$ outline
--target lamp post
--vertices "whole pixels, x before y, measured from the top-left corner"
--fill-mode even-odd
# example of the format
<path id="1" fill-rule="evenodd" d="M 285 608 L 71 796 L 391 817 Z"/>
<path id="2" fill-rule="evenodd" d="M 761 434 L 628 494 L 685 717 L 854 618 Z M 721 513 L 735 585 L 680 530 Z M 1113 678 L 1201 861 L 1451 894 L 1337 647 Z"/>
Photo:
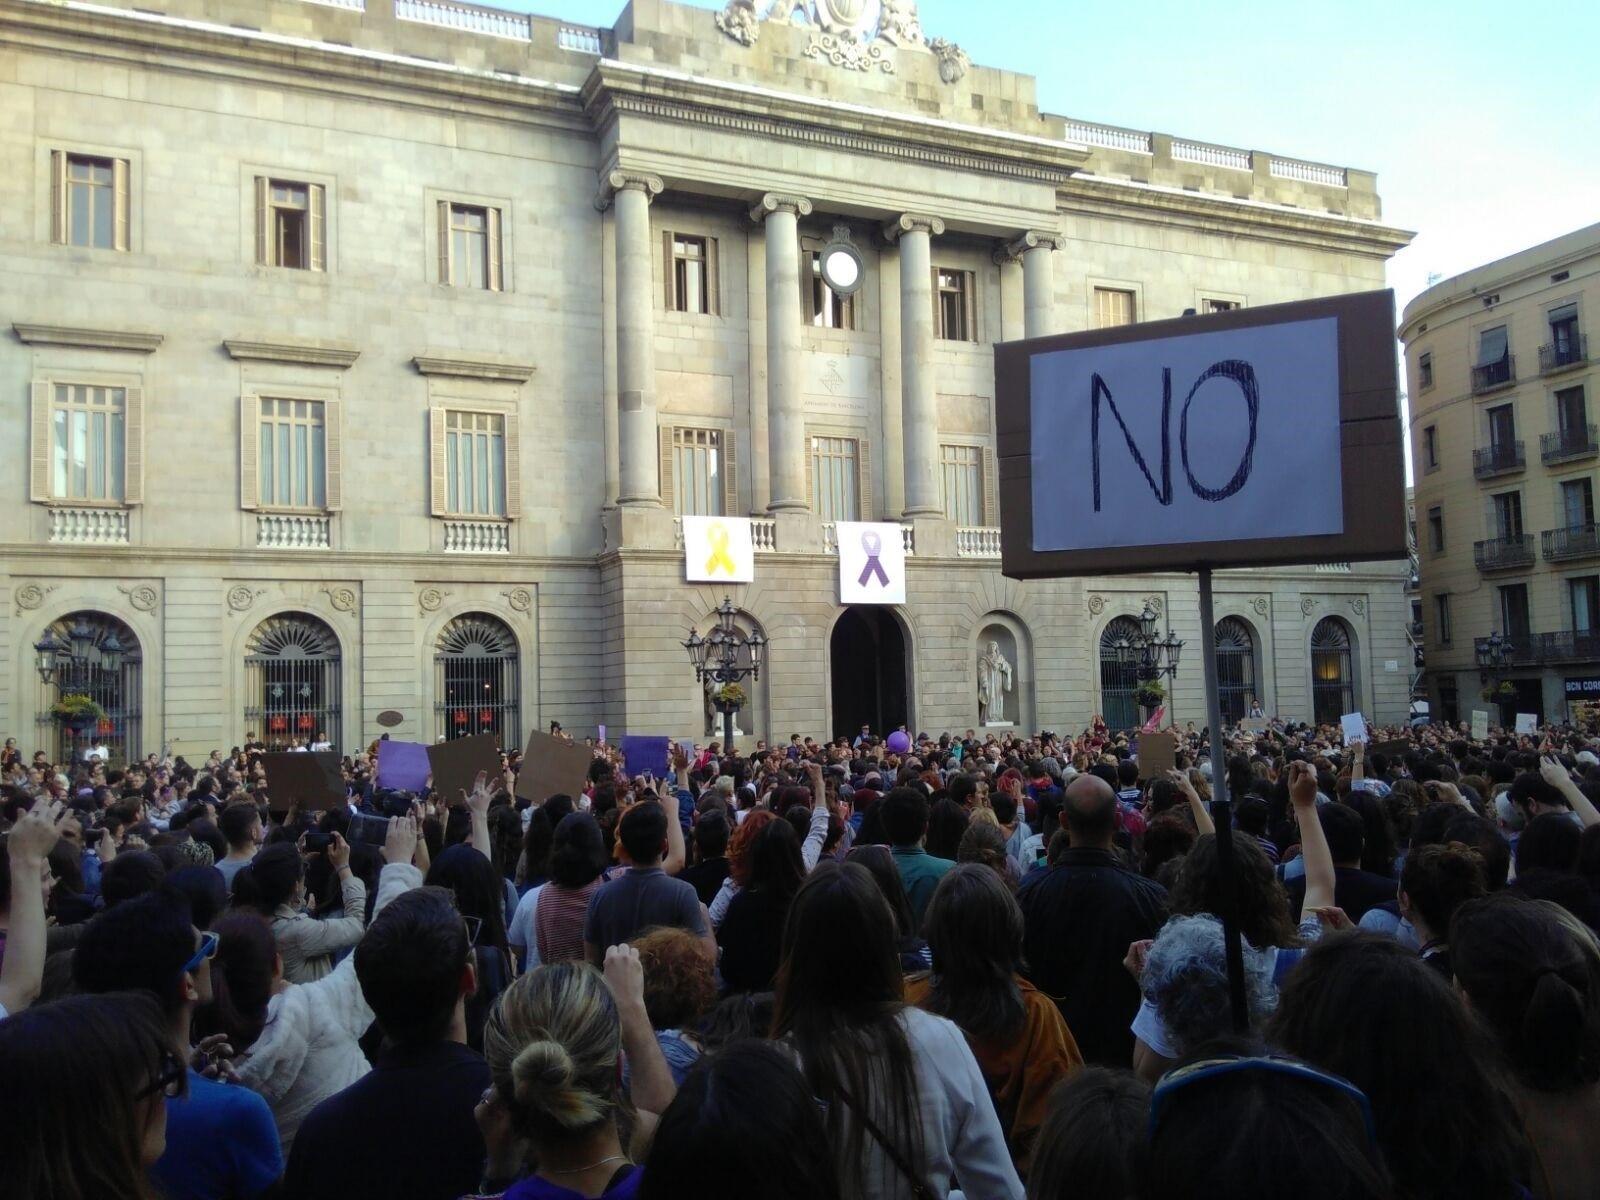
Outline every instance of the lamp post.
<path id="1" fill-rule="evenodd" d="M 1173 677 L 1178 667 L 1184 643 L 1169 632 L 1165 638 L 1160 637 L 1157 627 L 1157 614 L 1146 604 L 1138 619 L 1139 630 L 1128 637 L 1119 638 L 1112 644 L 1118 664 L 1134 667 L 1138 682 L 1142 685 L 1159 680 L 1162 676 Z"/>
<path id="2" fill-rule="evenodd" d="M 1480 682 L 1485 685 L 1485 690 L 1497 689 L 1500 676 L 1510 664 L 1515 655 L 1516 646 L 1498 632 L 1493 632 L 1486 638 L 1478 639 L 1475 644 L 1475 651 L 1480 671 Z M 1504 701 L 1497 690 L 1493 690 L 1493 702 L 1500 711 L 1500 723 L 1504 724 Z"/>
<path id="3" fill-rule="evenodd" d="M 114 680 L 123 666 L 125 649 L 114 631 L 109 631 L 96 645 L 96 629 L 81 615 L 72 624 L 65 639 L 50 628 L 34 646 L 38 675 L 47 686 L 55 683 L 60 697 L 81 693 L 92 697 L 103 690 L 100 685 L 107 676 Z M 74 757 L 77 753 L 76 741 L 81 729 L 69 723 L 67 727 L 72 732 Z"/>
<path id="4" fill-rule="evenodd" d="M 764 656 L 766 640 L 758 629 L 746 635 L 735 622 L 736 610 L 726 596 L 716 611 L 716 622 L 704 638 L 692 627 L 689 639 L 683 643 L 695 672 L 696 681 L 703 686 L 707 678 L 718 683 L 718 696 L 713 702 L 723 717 L 725 746 L 731 752 L 733 744 L 733 715 L 739 706 L 720 700 L 720 689 L 748 678 L 759 679 Z"/>

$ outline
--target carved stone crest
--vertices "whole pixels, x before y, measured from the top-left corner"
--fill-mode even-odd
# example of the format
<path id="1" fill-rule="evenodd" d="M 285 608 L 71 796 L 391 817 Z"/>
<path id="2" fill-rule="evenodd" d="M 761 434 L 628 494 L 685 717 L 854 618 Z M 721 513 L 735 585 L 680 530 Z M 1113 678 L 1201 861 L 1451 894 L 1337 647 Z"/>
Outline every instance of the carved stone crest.
<path id="1" fill-rule="evenodd" d="M 531 608 L 533 597 L 531 592 L 528 588 L 516 587 L 502 593 L 511 608 L 519 612 L 528 612 Z"/>
<path id="2" fill-rule="evenodd" d="M 761 24 L 774 23 L 808 28 L 812 31 L 802 56 L 850 70 L 896 74 L 894 50 L 928 51 L 935 56 L 941 80 L 950 85 L 963 78 L 969 67 L 968 55 L 948 39 L 926 39 L 915 0 L 729 0 L 715 18 L 715 25 L 725 36 L 747 48 L 758 42 Z"/>
<path id="3" fill-rule="evenodd" d="M 1153 595 L 1145 598 L 1145 604 L 1151 612 L 1158 616 L 1162 615 L 1163 609 L 1163 598 L 1158 595 Z"/>
<path id="4" fill-rule="evenodd" d="M 1252 602 L 1252 608 L 1260 617 L 1267 617 L 1269 613 L 1269 603 L 1266 597 L 1255 597 Z"/>
<path id="5" fill-rule="evenodd" d="M 1300 606 L 1303 615 L 1308 616 L 1312 613 L 1318 603 L 1314 598 L 1306 597 L 1301 600 Z"/>
<path id="6" fill-rule="evenodd" d="M 1091 594 L 1088 599 L 1087 605 L 1089 613 L 1094 616 L 1102 614 L 1106 606 L 1106 602 L 1105 597 L 1099 594 Z"/>
<path id="7" fill-rule="evenodd" d="M 1353 600 L 1351 604 L 1353 612 L 1359 616 L 1364 616 L 1366 612 L 1366 601 L 1364 597 L 1358 597 Z"/>
<path id="8" fill-rule="evenodd" d="M 729 0 L 728 4 L 715 18 L 718 29 L 732 39 L 747 47 L 754 45 L 758 39 L 760 21 L 753 0 Z"/>
<path id="9" fill-rule="evenodd" d="M 334 609 L 344 612 L 354 612 L 357 602 L 357 595 L 353 588 L 346 586 L 338 586 L 321 589 L 328 595 L 330 603 Z"/>
<path id="10" fill-rule="evenodd" d="M 442 605 L 448 593 L 436 587 L 430 586 L 421 589 L 418 594 L 418 604 L 421 611 L 425 613 L 431 613 L 437 611 Z"/>
<path id="11" fill-rule="evenodd" d="M 263 590 L 253 589 L 242 584 L 231 587 L 226 594 L 226 601 L 230 610 L 237 613 L 247 611 L 253 604 L 255 599 L 264 594 Z"/>
<path id="12" fill-rule="evenodd" d="M 936 38 L 928 43 L 928 48 L 932 51 L 939 66 L 940 79 L 947 84 L 954 84 L 964 77 L 970 65 L 970 58 L 958 45 L 944 38 Z"/>
<path id="13" fill-rule="evenodd" d="M 31 583 L 23 585 L 16 589 L 14 597 L 19 613 L 23 610 L 35 610 L 41 606 L 46 596 L 57 589 L 55 584 L 47 587 Z"/>
<path id="14" fill-rule="evenodd" d="M 118 590 L 128 597 L 130 605 L 137 610 L 148 613 L 154 611 L 159 601 L 159 594 L 153 586 L 145 584 L 128 587 L 118 585 Z"/>

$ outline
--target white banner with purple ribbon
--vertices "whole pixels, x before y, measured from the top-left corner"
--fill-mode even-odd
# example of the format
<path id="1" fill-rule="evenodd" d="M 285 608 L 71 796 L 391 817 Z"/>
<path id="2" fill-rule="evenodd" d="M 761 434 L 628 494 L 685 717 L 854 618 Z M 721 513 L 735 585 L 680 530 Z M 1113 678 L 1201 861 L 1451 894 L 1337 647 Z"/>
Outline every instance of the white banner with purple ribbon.
<path id="1" fill-rule="evenodd" d="M 906 602 L 905 552 L 902 527 L 895 523 L 838 522 L 836 528 L 839 561 L 840 599 L 841 604 L 902 604 Z"/>

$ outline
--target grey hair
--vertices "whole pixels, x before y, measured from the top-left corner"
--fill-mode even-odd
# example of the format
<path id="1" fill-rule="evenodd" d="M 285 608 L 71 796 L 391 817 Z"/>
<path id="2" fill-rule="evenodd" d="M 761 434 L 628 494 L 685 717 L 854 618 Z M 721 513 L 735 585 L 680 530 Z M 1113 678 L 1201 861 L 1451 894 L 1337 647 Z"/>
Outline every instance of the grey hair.
<path id="1" fill-rule="evenodd" d="M 1157 1012 L 1170 1039 L 1181 1057 L 1209 1041 L 1232 1032 L 1230 1000 L 1221 921 L 1213 915 L 1202 914 L 1170 919 L 1150 947 L 1140 981 L 1143 994 Z M 1277 1005 L 1278 995 L 1273 980 L 1274 958 L 1270 952 L 1258 950 L 1245 941 L 1243 948 L 1246 996 L 1251 1028 L 1258 1028 Z"/>
<path id="2" fill-rule="evenodd" d="M 722 775 L 717 777 L 713 785 L 715 790 L 724 797 L 731 798 L 734 793 L 734 778 L 729 775 Z"/>

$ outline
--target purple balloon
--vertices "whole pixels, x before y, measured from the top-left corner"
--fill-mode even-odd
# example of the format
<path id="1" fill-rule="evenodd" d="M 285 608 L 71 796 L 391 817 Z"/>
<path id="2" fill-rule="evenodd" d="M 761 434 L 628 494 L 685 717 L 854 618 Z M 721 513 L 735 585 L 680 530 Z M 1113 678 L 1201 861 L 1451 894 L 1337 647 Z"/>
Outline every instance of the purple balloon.
<path id="1" fill-rule="evenodd" d="M 909 750 L 911 742 L 908 734 L 901 730 L 896 730 L 888 735 L 886 742 L 888 748 L 892 753 L 903 754 Z"/>

